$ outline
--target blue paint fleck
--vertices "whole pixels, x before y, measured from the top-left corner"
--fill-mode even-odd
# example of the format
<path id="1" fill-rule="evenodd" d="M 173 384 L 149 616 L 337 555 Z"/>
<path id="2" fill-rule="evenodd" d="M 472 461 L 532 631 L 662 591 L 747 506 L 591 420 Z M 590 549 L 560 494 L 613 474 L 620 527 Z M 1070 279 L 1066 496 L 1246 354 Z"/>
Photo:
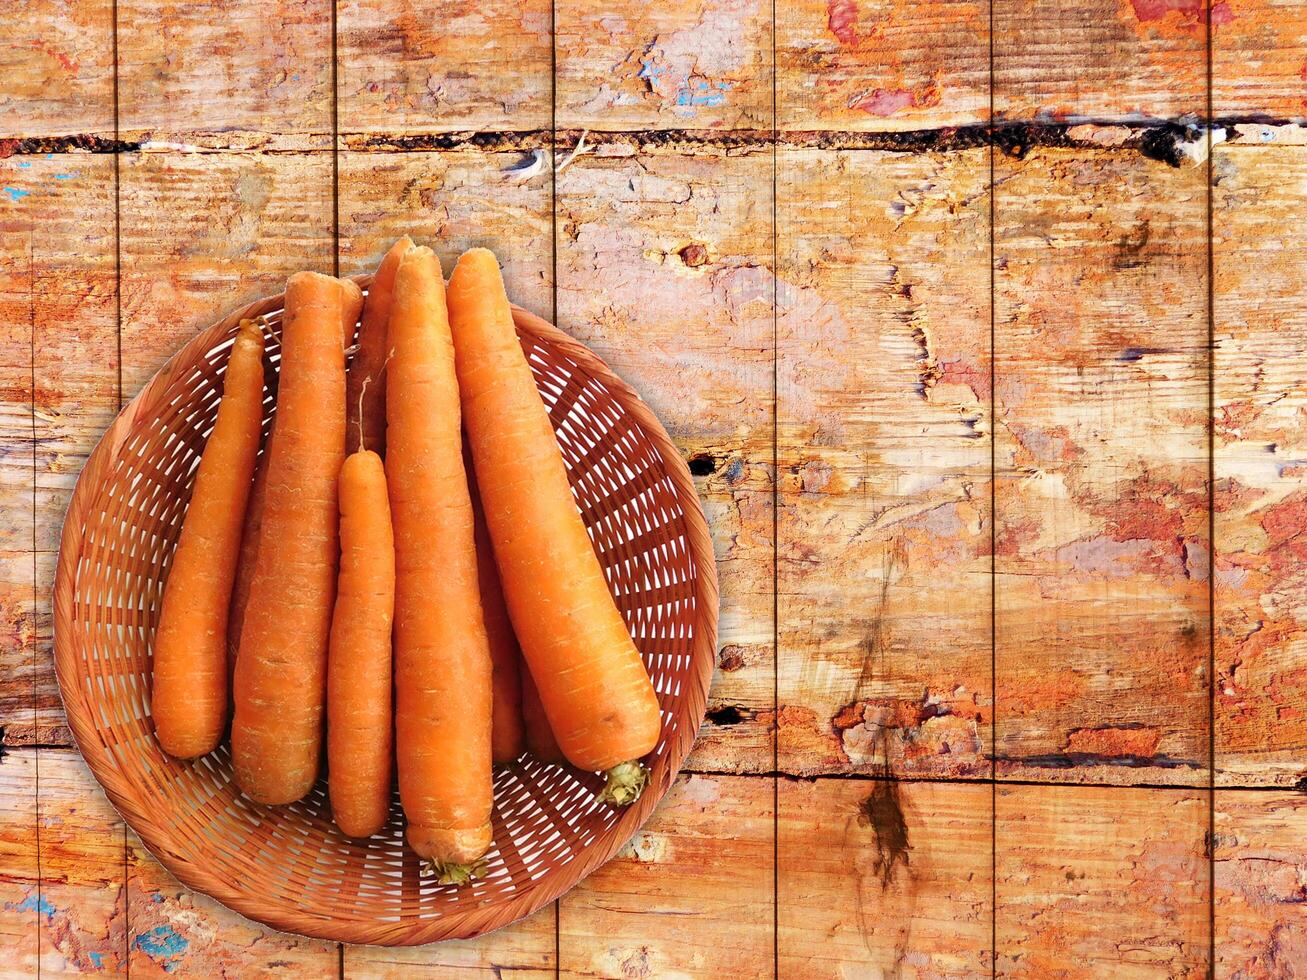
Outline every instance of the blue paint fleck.
<path id="1" fill-rule="evenodd" d="M 27 169 L 31 167 L 31 163 L 26 161 L 18 163 L 18 168 L 23 169 Z"/>
<path id="2" fill-rule="evenodd" d="M 16 202 L 30 195 L 30 191 L 23 190 L 15 187 L 5 186 L 2 191 L 9 196 L 12 201 Z"/>
<path id="3" fill-rule="evenodd" d="M 168 959 L 171 961 L 162 965 L 169 973 L 177 964 L 171 960 L 184 955 L 189 945 L 188 941 L 169 926 L 163 925 L 137 936 L 133 942 L 133 946 L 152 958 L 159 959 Z"/>
<path id="4" fill-rule="evenodd" d="M 724 476 L 729 483 L 734 483 L 739 480 L 743 473 L 744 467 L 743 459 L 736 458 L 731 461 Z"/>
<path id="5" fill-rule="evenodd" d="M 55 174 L 53 179 L 60 180 L 67 180 L 74 179 L 76 175 L 71 173 L 63 173 L 59 174 Z"/>
<path id="6" fill-rule="evenodd" d="M 36 911 L 50 919 L 56 914 L 57 910 L 44 896 L 31 895 L 15 906 L 6 902 L 6 907 L 20 911 Z"/>
<path id="7" fill-rule="evenodd" d="M 675 105 L 682 107 L 717 107 L 725 104 L 726 94 L 732 87 L 732 83 L 726 82 L 713 82 L 706 80 L 700 79 L 694 81 L 693 85 L 683 85 L 678 89 Z"/>
<path id="8" fill-rule="evenodd" d="M 153 892 L 150 897 L 151 902 L 156 903 L 161 903 L 165 900 L 162 894 L 158 892 Z"/>
<path id="9" fill-rule="evenodd" d="M 102 953 L 98 951 L 89 951 L 87 955 L 93 967 L 100 970 L 103 966 Z"/>
<path id="10" fill-rule="evenodd" d="M 638 73 L 638 77 L 651 83 L 655 82 L 667 71 L 666 66 L 660 66 L 655 64 L 646 58 L 641 63 L 641 68 Z"/>

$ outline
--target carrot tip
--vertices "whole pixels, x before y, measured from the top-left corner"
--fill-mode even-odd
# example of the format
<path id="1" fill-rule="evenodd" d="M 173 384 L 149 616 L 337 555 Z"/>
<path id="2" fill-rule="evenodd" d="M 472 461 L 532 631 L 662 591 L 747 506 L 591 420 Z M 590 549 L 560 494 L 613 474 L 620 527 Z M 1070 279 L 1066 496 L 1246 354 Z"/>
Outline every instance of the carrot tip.
<path id="1" fill-rule="evenodd" d="M 449 863 L 442 862 L 432 859 L 428 865 L 428 869 L 436 875 L 437 883 L 443 885 L 461 886 L 481 877 L 486 873 L 487 865 L 486 860 L 479 860 L 467 864 Z"/>
<path id="2" fill-rule="evenodd" d="M 647 767 L 638 761 L 627 761 L 619 764 L 606 771 L 607 782 L 605 786 L 597 795 L 598 800 L 622 807 L 629 806 L 640 798 L 646 786 L 650 773 Z"/>

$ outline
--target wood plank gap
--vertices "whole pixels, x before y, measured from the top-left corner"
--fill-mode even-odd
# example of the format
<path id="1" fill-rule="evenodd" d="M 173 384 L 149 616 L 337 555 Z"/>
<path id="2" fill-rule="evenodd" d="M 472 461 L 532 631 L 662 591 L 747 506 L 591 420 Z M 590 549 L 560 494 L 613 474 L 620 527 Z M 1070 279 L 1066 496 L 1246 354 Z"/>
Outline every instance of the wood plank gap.
<path id="1" fill-rule="evenodd" d="M 114 233 L 115 304 L 116 398 L 117 410 L 122 411 L 124 399 L 122 344 L 122 274 L 121 227 L 121 182 L 122 152 L 116 152 L 113 159 Z M 130 915 L 130 878 L 128 836 L 128 828 L 124 820 L 122 835 L 123 853 L 123 873 L 121 895 L 124 917 L 122 962 L 125 976 L 130 980 L 132 933 Z M 112 0 L 111 14 L 112 78 L 112 107 L 114 144 L 122 146 L 120 126 L 120 85 L 118 0 Z"/>
<path id="2" fill-rule="evenodd" d="M 1216 637 L 1215 558 L 1217 545 L 1215 497 L 1216 477 L 1215 448 L 1215 299 L 1214 220 L 1213 71 L 1212 0 L 1205 3 L 1205 113 L 1206 117 L 1205 204 L 1206 237 L 1207 419 L 1208 587 L 1207 591 L 1209 636 L 1208 685 L 1208 807 L 1205 846 L 1208 871 L 1208 977 L 1215 977 L 1217 959 L 1216 860 Z"/>
<path id="3" fill-rule="evenodd" d="M 772 446 L 771 504 L 773 568 L 772 611 L 773 640 L 772 647 L 773 687 L 773 704 L 771 736 L 773 770 L 779 770 L 779 657 L 780 641 L 779 564 L 779 278 L 779 132 L 778 109 L 779 93 L 777 55 L 777 3 L 771 0 L 771 79 L 772 97 L 771 112 L 772 182 L 771 186 L 772 304 Z M 773 832 L 772 850 L 773 864 L 773 976 L 780 979 L 779 903 L 779 778 L 772 776 Z"/>
<path id="4" fill-rule="evenodd" d="M 998 707 L 997 702 L 997 483 L 997 442 L 995 435 L 997 426 L 996 325 L 996 211 L 995 146 L 991 135 L 988 156 L 989 180 L 989 350 L 990 490 L 990 633 L 990 664 L 991 712 L 990 727 L 991 917 L 991 977 L 997 977 L 997 901 L 998 885 L 997 862 L 997 758 Z M 988 127 L 992 135 L 995 125 L 995 96 L 994 1 L 990 0 L 987 6 L 988 22 Z"/>
<path id="5" fill-rule="evenodd" d="M 557 70 L 558 56 L 557 33 L 557 0 L 551 0 L 550 7 L 550 125 L 548 163 L 550 170 L 550 207 L 551 315 L 550 322 L 556 325 L 558 321 L 558 207 L 556 156 L 558 141 L 557 112 L 558 103 L 557 90 Z M 561 977 L 561 898 L 553 901 L 554 915 L 554 971 L 556 980 Z"/>
<path id="6" fill-rule="evenodd" d="M 36 318 L 35 307 L 34 221 L 29 221 L 28 243 L 29 335 L 29 422 L 31 429 L 31 537 L 32 609 L 34 618 L 37 605 L 37 530 L 36 526 L 37 502 L 37 435 L 35 393 L 36 386 L 35 351 Z M 36 923 L 36 978 L 40 980 L 41 970 L 41 916 L 38 911 L 43 907 L 42 888 L 40 822 L 40 753 L 38 749 L 33 755 L 34 833 L 37 878 L 36 887 L 37 908 Z M 30 641 L 32 688 L 33 731 L 38 731 L 37 688 L 37 649 L 36 632 L 33 628 Z"/>

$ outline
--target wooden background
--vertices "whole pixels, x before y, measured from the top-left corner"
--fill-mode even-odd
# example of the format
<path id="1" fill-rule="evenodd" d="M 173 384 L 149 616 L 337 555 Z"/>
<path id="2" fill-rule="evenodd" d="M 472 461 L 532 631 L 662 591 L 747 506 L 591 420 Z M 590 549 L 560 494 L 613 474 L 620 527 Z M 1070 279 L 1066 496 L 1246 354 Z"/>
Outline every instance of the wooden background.
<path id="1" fill-rule="evenodd" d="M 1307 4 L 1282 0 L 621 0 L 601 5 L 575 0 L 8 0 L 0 14 L 0 704 L 0 974 L 418 977 L 972 977 L 1292 977 L 1307 969 L 1307 257 L 1300 241 L 1306 214 Z M 723 590 L 721 645 L 710 713 L 686 775 L 621 858 L 532 919 L 477 941 L 409 950 L 345 947 L 273 933 L 179 887 L 121 824 L 70 745 L 51 667 L 50 584 L 62 514 L 82 461 L 117 409 L 192 332 L 303 268 L 363 271 L 403 231 L 433 243 L 447 260 L 474 243 L 503 255 L 512 295 L 593 345 L 659 412 L 691 461 L 717 541 Z M 525 181 L 504 175 L 538 149 L 561 160 L 586 130 L 589 152 Z"/>

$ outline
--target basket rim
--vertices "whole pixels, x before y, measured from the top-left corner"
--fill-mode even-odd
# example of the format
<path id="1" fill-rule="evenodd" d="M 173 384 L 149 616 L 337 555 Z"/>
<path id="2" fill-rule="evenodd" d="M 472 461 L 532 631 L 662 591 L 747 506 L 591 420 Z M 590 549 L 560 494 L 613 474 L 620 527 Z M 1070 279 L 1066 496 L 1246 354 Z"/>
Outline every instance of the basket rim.
<path id="1" fill-rule="evenodd" d="M 557 873 L 532 883 L 514 898 L 487 906 L 482 900 L 465 909 L 423 920 L 361 922 L 334 918 L 329 909 L 311 912 L 266 901 L 253 891 L 231 887 L 173 846 L 168 821 L 156 819 L 155 796 L 143 797 L 115 764 L 95 722 L 93 705 L 79 682 L 81 648 L 73 628 L 77 574 L 85 541 L 86 519 L 100 499 L 104 477 L 118 461 L 124 444 L 150 418 L 154 404 L 172 383 L 242 319 L 253 319 L 283 308 L 284 292 L 251 301 L 198 333 L 184 344 L 121 410 L 96 445 L 80 473 L 63 522 L 53 592 L 53 630 L 55 671 L 67 720 L 77 748 L 115 809 L 152 855 L 187 888 L 205 894 L 242 915 L 281 931 L 330 941 L 389 946 L 418 945 L 447 939 L 475 937 L 530 915 L 556 899 L 613 857 L 646 821 L 671 786 L 691 748 L 704 719 L 716 652 L 719 594 L 712 538 L 687 463 L 652 410 L 596 353 L 548 321 L 513 304 L 516 329 L 556 349 L 603 383 L 652 443 L 662 461 L 682 513 L 687 546 L 695 568 L 695 620 L 687 682 L 677 697 L 694 723 L 678 727 L 665 758 L 639 800 L 624 811 L 613 826 Z M 347 277 L 366 290 L 374 276 L 364 274 Z"/>

